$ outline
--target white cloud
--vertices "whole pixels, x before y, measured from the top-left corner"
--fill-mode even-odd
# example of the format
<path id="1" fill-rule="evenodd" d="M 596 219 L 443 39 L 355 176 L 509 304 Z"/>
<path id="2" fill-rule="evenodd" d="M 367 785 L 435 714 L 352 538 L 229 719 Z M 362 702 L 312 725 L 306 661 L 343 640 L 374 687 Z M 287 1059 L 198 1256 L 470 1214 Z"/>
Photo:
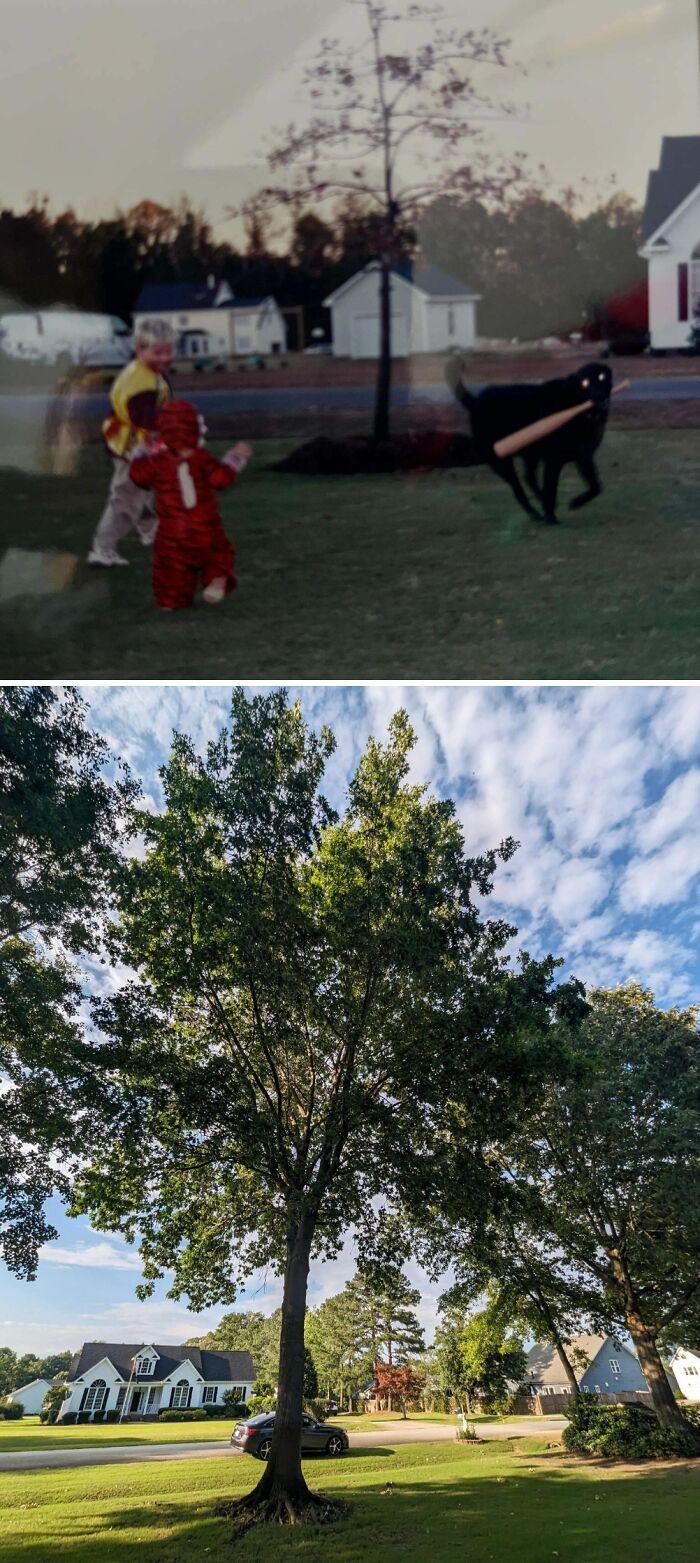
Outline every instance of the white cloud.
<path id="1" fill-rule="evenodd" d="M 40 1260 L 45 1263 L 60 1265 L 102 1269 L 107 1268 L 142 1272 L 141 1260 L 137 1254 L 125 1248 L 118 1248 L 105 1240 L 94 1244 L 77 1243 L 74 1247 L 66 1247 L 53 1243 L 43 1245 L 39 1251 Z"/>

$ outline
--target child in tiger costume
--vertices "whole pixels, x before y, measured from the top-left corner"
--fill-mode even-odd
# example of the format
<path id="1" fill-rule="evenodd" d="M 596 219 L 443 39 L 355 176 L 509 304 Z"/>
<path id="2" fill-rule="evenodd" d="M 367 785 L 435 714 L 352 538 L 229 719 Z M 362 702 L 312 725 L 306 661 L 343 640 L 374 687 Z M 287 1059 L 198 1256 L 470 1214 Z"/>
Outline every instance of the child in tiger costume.
<path id="1" fill-rule="evenodd" d="M 156 603 L 166 611 L 191 606 L 200 577 L 204 587 L 203 598 L 207 603 L 219 603 L 236 585 L 234 549 L 224 532 L 216 497 L 217 491 L 229 488 L 246 465 L 252 453 L 249 445 L 240 442 L 220 461 L 204 448 L 204 425 L 195 407 L 187 401 L 172 399 L 158 412 L 157 437 L 134 455 L 129 469 L 132 482 L 142 489 L 153 489 L 158 523 L 153 548 L 152 580 Z"/>

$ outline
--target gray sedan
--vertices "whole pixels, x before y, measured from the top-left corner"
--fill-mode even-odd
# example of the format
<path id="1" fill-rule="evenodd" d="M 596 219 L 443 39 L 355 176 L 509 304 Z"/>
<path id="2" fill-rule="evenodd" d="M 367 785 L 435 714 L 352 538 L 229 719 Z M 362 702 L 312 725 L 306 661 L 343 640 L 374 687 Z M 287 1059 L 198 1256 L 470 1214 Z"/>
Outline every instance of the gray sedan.
<path id="1" fill-rule="evenodd" d="M 262 1460 L 268 1460 L 271 1449 L 274 1424 L 274 1413 L 260 1413 L 236 1424 L 231 1435 L 231 1445 L 242 1452 L 254 1455 Z M 302 1418 L 302 1432 L 301 1453 L 323 1452 L 334 1457 L 342 1455 L 350 1447 L 346 1430 L 342 1427 L 317 1422 L 305 1413 Z"/>

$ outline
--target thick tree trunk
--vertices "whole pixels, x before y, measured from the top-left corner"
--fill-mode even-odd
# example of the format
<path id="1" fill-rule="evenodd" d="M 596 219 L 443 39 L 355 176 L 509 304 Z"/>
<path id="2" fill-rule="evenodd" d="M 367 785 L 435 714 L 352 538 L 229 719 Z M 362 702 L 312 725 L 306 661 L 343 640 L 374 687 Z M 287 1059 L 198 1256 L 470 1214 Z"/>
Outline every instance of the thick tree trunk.
<path id="1" fill-rule="evenodd" d="M 391 271 L 389 256 L 382 256 L 380 263 L 380 353 L 375 405 L 373 437 L 376 442 L 389 439 L 391 376 L 391 292 Z"/>
<path id="2" fill-rule="evenodd" d="M 681 1407 L 675 1399 L 654 1338 L 637 1313 L 631 1313 L 626 1320 L 652 1397 L 653 1406 L 658 1422 L 663 1427 L 687 1431 L 687 1426 Z"/>
<path id="3" fill-rule="evenodd" d="M 315 1222 L 313 1216 L 305 1215 L 300 1222 L 290 1225 L 287 1241 L 287 1257 L 284 1282 L 277 1400 L 271 1452 L 260 1481 L 251 1493 L 237 1503 L 223 1505 L 219 1511 L 228 1513 L 243 1526 L 260 1521 L 287 1523 L 320 1523 L 335 1516 L 339 1507 L 310 1492 L 302 1470 L 301 1455 L 301 1423 L 303 1408 L 304 1353 L 304 1328 L 310 1252 Z"/>
<path id="4" fill-rule="evenodd" d="M 655 1414 L 660 1426 L 687 1432 L 687 1425 L 681 1409 L 675 1399 L 659 1354 L 654 1333 L 642 1318 L 637 1292 L 623 1255 L 618 1251 L 611 1254 L 614 1276 L 624 1302 L 625 1321 L 637 1351 L 640 1364 L 650 1391 Z"/>

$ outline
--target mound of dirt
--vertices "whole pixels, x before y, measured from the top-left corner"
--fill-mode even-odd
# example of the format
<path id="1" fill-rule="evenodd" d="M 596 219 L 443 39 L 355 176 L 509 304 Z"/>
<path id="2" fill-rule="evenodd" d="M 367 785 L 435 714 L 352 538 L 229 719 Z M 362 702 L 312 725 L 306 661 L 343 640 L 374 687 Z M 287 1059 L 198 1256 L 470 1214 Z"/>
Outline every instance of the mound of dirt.
<path id="1" fill-rule="evenodd" d="M 273 464 L 273 470 L 285 473 L 326 476 L 367 474 L 476 465 L 476 456 L 473 441 L 469 436 L 445 430 L 427 429 L 401 434 L 386 442 L 377 442 L 365 437 L 349 437 L 342 439 L 319 436 L 301 445 L 280 461 Z"/>

